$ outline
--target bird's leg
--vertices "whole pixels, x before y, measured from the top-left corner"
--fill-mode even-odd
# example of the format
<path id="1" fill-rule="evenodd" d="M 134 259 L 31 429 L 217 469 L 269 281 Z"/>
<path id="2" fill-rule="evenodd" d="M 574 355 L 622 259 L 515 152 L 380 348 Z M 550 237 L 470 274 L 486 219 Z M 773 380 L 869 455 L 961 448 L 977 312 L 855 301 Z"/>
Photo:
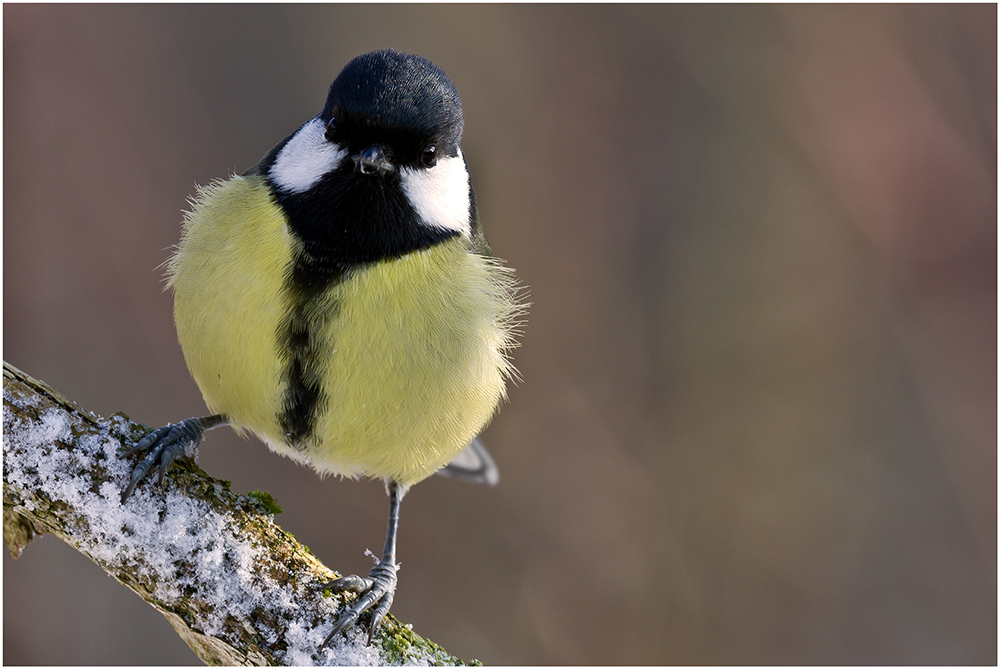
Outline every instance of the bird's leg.
<path id="1" fill-rule="evenodd" d="M 186 419 L 174 424 L 168 424 L 149 433 L 125 453 L 126 457 L 149 450 L 149 454 L 135 467 L 128 485 L 122 494 L 121 501 L 125 502 L 153 465 L 159 464 L 158 483 L 162 484 L 166 471 L 176 458 L 183 454 L 190 458 L 196 458 L 198 447 L 205 431 L 228 423 L 229 419 L 222 415 L 213 415 L 208 417 Z"/>
<path id="2" fill-rule="evenodd" d="M 346 631 L 356 623 L 360 615 L 369 609 L 373 609 L 368 634 L 368 644 L 371 644 L 372 636 L 391 606 L 397 583 L 396 542 L 400 502 L 407 489 L 394 482 L 389 482 L 387 487 L 390 499 L 389 519 L 385 546 L 381 560 L 370 572 L 368 578 L 352 575 L 337 579 L 323 586 L 335 593 L 350 592 L 358 593 L 358 597 L 353 604 L 340 613 L 333 629 L 320 646 L 321 650 L 339 632 Z"/>

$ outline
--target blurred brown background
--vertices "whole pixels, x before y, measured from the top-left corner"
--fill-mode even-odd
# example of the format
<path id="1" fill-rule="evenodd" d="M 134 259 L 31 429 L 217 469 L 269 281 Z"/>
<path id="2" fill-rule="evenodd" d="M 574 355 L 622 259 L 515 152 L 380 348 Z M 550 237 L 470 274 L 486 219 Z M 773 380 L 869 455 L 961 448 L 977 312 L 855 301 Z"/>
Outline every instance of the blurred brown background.
<path id="1" fill-rule="evenodd" d="M 997 663 L 997 190 L 997 7 L 973 6 L 266 6 L 4 6 L 4 358 L 104 416 L 120 409 L 152 426 L 205 412 L 176 342 L 161 270 L 193 186 L 244 169 L 321 108 L 329 82 L 353 55 L 386 45 L 423 54 L 443 66 L 461 90 L 466 116 L 465 146 L 490 242 L 530 288 L 533 307 L 516 362 L 524 378 L 485 436 L 503 472 L 499 488 L 483 490 L 436 478 L 415 487 L 402 508 L 397 616 L 458 655 L 494 664 L 631 663 Z M 72 550 L 49 536 L 30 546 L 19 561 L 3 558 L 5 663 L 196 663 L 164 619 Z M 325 480 L 227 431 L 216 431 L 203 444 L 200 465 L 238 490 L 268 489 L 286 509 L 277 519 L 334 569 L 368 570 L 364 548 L 381 548 L 387 503 L 381 483 Z"/>

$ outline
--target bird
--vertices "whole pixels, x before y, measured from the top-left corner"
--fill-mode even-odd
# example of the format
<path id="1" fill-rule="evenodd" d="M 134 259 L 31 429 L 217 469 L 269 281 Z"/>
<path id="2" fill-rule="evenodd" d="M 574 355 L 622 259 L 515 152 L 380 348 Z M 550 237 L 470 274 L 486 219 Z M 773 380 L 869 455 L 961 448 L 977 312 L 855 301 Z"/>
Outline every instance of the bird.
<path id="1" fill-rule="evenodd" d="M 180 242 L 166 265 L 167 285 L 174 293 L 174 321 L 185 360 L 211 414 L 153 429 L 125 453 L 143 454 L 122 494 L 123 505 L 152 467 L 159 468 L 159 483 L 178 457 L 195 458 L 205 431 L 225 425 L 256 436 L 275 452 L 327 474 L 384 480 L 390 503 L 386 540 L 382 556 L 366 577 L 350 575 L 325 583 L 324 590 L 358 595 L 339 615 L 320 649 L 369 611 L 368 644 L 391 606 L 397 583 L 396 541 L 400 502 L 410 487 L 436 473 L 494 486 L 500 478 L 495 462 L 478 437 L 507 395 L 507 383 L 519 378 L 511 360 L 527 305 L 512 269 L 493 255 L 481 226 L 467 161 L 460 147 L 465 120 L 457 87 L 441 68 L 422 56 L 383 48 L 350 59 L 330 86 L 323 110 L 281 141 L 248 171 L 199 187 L 184 218 Z"/>

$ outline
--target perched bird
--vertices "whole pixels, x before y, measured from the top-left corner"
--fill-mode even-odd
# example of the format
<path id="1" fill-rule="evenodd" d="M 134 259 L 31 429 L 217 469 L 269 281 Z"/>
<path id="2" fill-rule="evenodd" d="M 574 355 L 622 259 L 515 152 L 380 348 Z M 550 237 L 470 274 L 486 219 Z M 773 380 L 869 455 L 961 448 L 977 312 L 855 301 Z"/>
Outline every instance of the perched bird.
<path id="1" fill-rule="evenodd" d="M 359 593 L 355 601 L 338 618 L 324 645 L 372 608 L 369 639 L 390 607 L 397 582 L 396 537 L 400 501 L 409 487 L 437 472 L 491 485 L 499 480 L 495 464 L 477 437 L 505 396 L 505 384 L 515 373 L 508 357 L 523 309 L 511 270 L 493 257 L 480 225 L 467 163 L 460 148 L 464 117 L 457 88 L 438 66 L 419 56 L 383 49 L 351 59 L 332 84 L 323 110 L 282 141 L 248 172 L 200 189 L 185 219 L 181 241 L 167 268 L 178 335 L 188 366 L 212 414 L 155 429 L 127 452 L 147 452 L 121 497 L 124 503 L 152 466 L 158 466 L 160 482 L 175 457 L 194 456 L 205 431 L 225 424 L 257 436 L 274 451 L 326 473 L 384 479 L 391 501 L 384 555 L 367 577 L 348 576 L 326 584 L 331 591 Z"/>

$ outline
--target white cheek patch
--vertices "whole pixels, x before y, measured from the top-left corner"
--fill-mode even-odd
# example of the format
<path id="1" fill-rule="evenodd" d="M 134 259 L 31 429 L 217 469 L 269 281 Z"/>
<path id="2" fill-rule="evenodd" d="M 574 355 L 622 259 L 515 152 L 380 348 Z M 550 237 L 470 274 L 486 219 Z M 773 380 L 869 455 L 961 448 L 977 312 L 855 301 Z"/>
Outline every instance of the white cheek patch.
<path id="1" fill-rule="evenodd" d="M 469 178 L 461 152 L 457 156 L 440 159 L 434 167 L 423 169 L 404 168 L 400 170 L 401 181 L 406 196 L 417 212 L 422 223 L 430 227 L 451 230 L 467 235 L 471 235 L 470 220 Z"/>
<path id="2" fill-rule="evenodd" d="M 314 185 L 326 174 L 335 169 L 347 154 L 334 143 L 325 139 L 326 125 L 317 117 L 304 124 L 285 145 L 278 154 L 270 170 L 271 179 L 284 191 L 292 193 L 299 193 L 307 190 Z"/>

